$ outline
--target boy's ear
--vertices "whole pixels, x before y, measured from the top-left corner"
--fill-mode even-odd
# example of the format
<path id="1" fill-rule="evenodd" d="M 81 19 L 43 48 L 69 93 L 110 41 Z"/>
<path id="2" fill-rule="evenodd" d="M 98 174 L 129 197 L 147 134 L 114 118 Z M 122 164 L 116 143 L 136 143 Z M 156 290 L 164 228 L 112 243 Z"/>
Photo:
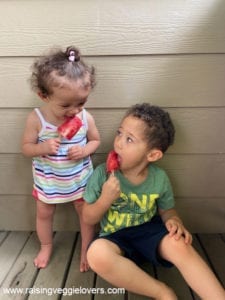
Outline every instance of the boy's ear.
<path id="1" fill-rule="evenodd" d="M 157 161 L 163 157 L 163 152 L 161 150 L 157 149 L 152 149 L 152 151 L 151 149 L 147 155 L 147 158 L 149 162 L 153 162 Z"/>

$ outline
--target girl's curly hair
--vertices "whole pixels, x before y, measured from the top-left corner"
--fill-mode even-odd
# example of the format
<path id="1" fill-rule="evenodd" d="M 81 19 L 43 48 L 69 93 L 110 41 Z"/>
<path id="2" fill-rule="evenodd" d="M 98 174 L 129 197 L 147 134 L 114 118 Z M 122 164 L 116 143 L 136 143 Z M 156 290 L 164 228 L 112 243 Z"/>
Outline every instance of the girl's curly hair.
<path id="1" fill-rule="evenodd" d="M 95 84 L 95 70 L 93 66 L 89 67 L 81 58 L 80 52 L 78 48 L 72 46 L 68 46 L 65 52 L 60 49 L 55 49 L 51 50 L 48 54 L 40 57 L 33 63 L 32 68 L 32 74 L 30 80 L 31 85 L 32 89 L 36 92 L 41 92 L 45 96 L 49 96 L 52 92 L 52 87 L 59 86 L 60 82 L 60 77 L 64 77 L 70 80 L 75 80 L 81 79 L 84 81 L 84 85 L 93 88 Z"/>

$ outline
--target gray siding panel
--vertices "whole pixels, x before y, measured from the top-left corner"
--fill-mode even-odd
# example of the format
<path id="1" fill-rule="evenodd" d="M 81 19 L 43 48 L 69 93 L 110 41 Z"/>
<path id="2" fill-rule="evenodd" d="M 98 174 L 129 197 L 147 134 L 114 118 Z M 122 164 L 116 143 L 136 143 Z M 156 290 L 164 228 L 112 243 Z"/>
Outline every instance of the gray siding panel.
<path id="1" fill-rule="evenodd" d="M 30 66 L 36 56 L 40 55 L 53 46 L 67 46 L 73 44 L 79 47 L 85 59 L 96 67 L 97 77 L 97 85 L 90 96 L 87 107 L 94 116 L 102 138 L 102 143 L 93 158 L 95 165 L 104 161 L 108 152 L 112 147 L 114 133 L 124 113 L 129 106 L 138 102 L 149 102 L 164 107 L 171 113 L 177 132 L 175 144 L 171 147 L 159 165 L 165 168 L 171 179 L 177 201 L 177 207 L 189 228 L 196 232 L 224 232 L 225 171 L 225 83 L 225 2 L 216 0 L 197 0 L 193 1 L 175 0 L 156 1 L 152 0 L 118 0 L 114 1 L 96 0 L 73 1 L 47 0 L 1 0 L 0 5 L 0 110 L 1 129 L 0 150 L 0 230 L 34 230 L 35 214 L 35 204 L 30 195 L 32 187 L 31 160 L 23 157 L 20 151 L 20 142 L 27 113 L 33 108 L 41 105 L 41 101 L 30 89 L 28 81 L 30 74 Z M 59 230 L 75 229 L 79 227 L 73 208 L 67 205 L 58 207 L 54 225 Z"/>

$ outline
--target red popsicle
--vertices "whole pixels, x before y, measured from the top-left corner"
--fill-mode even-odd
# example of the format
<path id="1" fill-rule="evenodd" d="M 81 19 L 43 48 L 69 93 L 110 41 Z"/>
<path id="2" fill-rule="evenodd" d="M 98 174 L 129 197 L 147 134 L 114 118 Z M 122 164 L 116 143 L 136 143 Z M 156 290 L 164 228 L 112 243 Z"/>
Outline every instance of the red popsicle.
<path id="1" fill-rule="evenodd" d="M 82 125 L 82 121 L 78 117 L 74 116 L 75 117 L 69 118 L 62 124 L 58 127 L 58 133 L 63 137 L 69 140 L 76 134 Z"/>
<path id="2" fill-rule="evenodd" d="M 113 150 L 109 152 L 106 163 L 106 168 L 108 173 L 115 173 L 113 172 L 119 169 L 119 164 L 118 157 L 117 153 Z"/>

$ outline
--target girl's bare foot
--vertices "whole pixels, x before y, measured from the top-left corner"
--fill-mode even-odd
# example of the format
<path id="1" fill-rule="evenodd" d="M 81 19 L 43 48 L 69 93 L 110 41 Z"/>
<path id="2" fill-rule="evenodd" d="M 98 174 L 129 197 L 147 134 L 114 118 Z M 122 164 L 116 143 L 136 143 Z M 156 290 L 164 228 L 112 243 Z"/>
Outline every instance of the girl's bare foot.
<path id="1" fill-rule="evenodd" d="M 81 249 L 80 265 L 80 272 L 87 272 L 90 268 L 88 262 L 87 263 L 86 249 L 84 250 Z"/>
<path id="2" fill-rule="evenodd" d="M 82 215 L 82 208 L 84 204 L 84 201 L 80 201 L 76 200 L 74 202 L 74 206 L 79 217 L 81 234 L 81 245 L 80 264 L 80 272 L 85 272 L 89 270 L 90 268 L 88 263 L 86 253 L 87 255 L 87 249 L 95 234 L 95 226 L 86 224 L 83 220 Z"/>
<path id="3" fill-rule="evenodd" d="M 51 256 L 52 250 L 52 244 L 47 244 L 45 245 L 41 245 L 41 248 L 38 254 L 34 260 L 34 265 L 38 268 L 45 268 L 47 266 Z"/>

